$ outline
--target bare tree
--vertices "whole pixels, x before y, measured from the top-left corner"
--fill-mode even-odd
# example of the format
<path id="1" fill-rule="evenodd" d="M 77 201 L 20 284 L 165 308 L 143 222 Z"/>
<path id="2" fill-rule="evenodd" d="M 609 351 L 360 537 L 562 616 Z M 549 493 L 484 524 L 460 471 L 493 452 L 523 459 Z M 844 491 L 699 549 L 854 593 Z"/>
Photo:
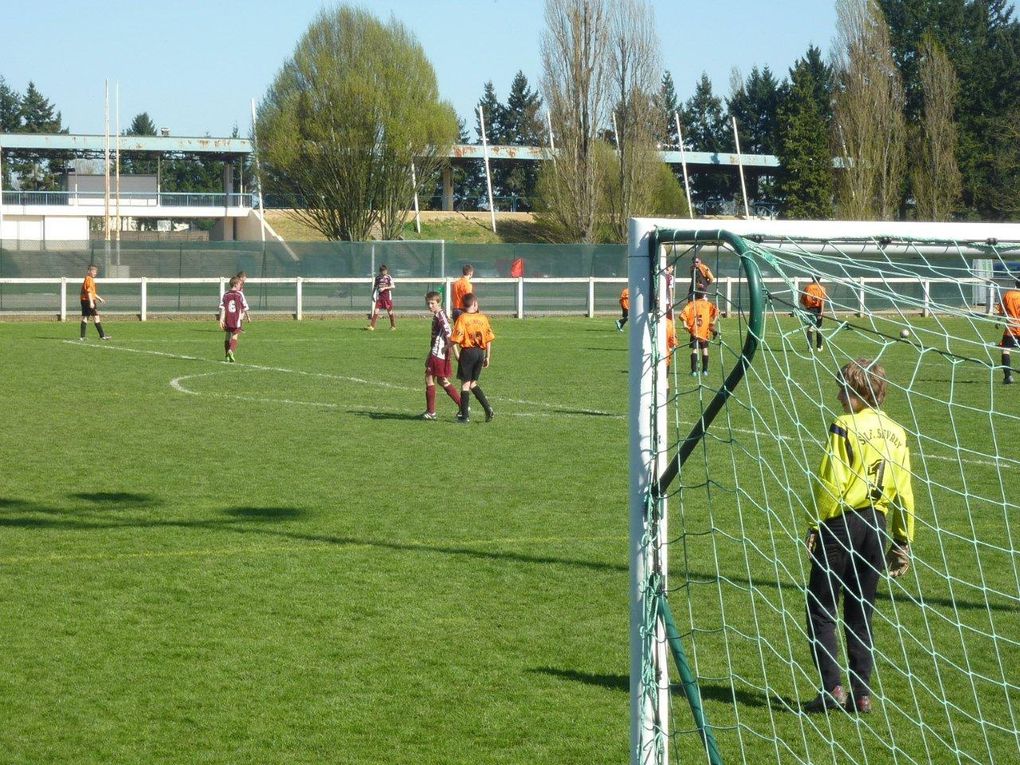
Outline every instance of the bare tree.
<path id="1" fill-rule="evenodd" d="M 647 0 L 618 0 L 611 17 L 610 61 L 611 71 L 610 75 L 617 157 L 615 180 L 606 196 L 609 203 L 608 215 L 610 227 L 618 240 L 625 241 L 627 234 L 627 221 L 631 216 L 651 213 L 655 202 L 654 196 L 655 180 L 661 163 L 656 143 L 657 121 L 660 117 L 655 98 L 662 69 L 659 42 L 654 23 L 654 12 Z"/>
<path id="2" fill-rule="evenodd" d="M 904 92 L 901 78 L 892 58 L 888 27 L 877 0 L 837 0 L 837 35 L 834 62 L 836 84 L 835 105 L 835 144 L 843 166 L 837 182 L 837 204 L 841 215 L 849 219 L 893 219 L 899 207 L 905 175 L 905 143 Z"/>
<path id="3" fill-rule="evenodd" d="M 542 84 L 558 155 L 555 162 L 545 163 L 539 185 L 543 209 L 542 216 L 560 236 L 582 242 L 594 241 L 597 233 L 598 200 L 604 165 L 600 160 L 598 131 L 605 125 L 608 114 L 610 0 L 546 0 L 545 15 L 546 29 L 541 42 Z"/>
<path id="4" fill-rule="evenodd" d="M 946 52 L 932 36 L 925 35 L 919 52 L 921 57 L 919 73 L 924 100 L 923 118 L 920 127 L 920 142 L 912 175 L 917 216 L 919 220 L 942 221 L 949 220 L 961 195 L 962 187 L 961 175 L 956 161 L 957 131 L 955 111 L 959 88 L 957 77 Z"/>

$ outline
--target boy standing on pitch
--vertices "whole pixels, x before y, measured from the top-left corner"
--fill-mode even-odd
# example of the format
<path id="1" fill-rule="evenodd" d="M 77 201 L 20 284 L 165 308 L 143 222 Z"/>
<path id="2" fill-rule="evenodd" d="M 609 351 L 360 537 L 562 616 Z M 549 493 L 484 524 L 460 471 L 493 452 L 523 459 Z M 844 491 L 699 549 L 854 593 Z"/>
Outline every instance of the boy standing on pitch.
<path id="1" fill-rule="evenodd" d="M 234 353 L 237 348 L 239 335 L 242 331 L 242 324 L 246 312 L 244 296 L 240 289 L 241 281 L 236 275 L 229 281 L 229 290 L 222 296 L 219 313 L 219 327 L 227 333 L 224 340 L 225 360 L 231 363 L 235 361 Z"/>
<path id="2" fill-rule="evenodd" d="M 619 298 L 619 303 L 621 310 L 621 318 L 615 322 L 618 330 L 618 331 L 622 332 L 625 324 L 627 323 L 629 315 L 629 288 L 624 286 Z"/>
<path id="3" fill-rule="evenodd" d="M 803 706 L 804 712 L 817 713 L 840 707 L 856 713 L 871 713 L 870 680 L 874 664 L 872 618 L 880 574 L 887 568 L 890 578 L 906 574 L 910 564 L 910 546 L 914 533 L 914 503 L 911 481 L 911 461 L 905 430 L 880 410 L 888 389 L 885 370 L 873 360 L 862 358 L 846 364 L 837 375 L 838 390 L 837 399 L 845 412 L 831 423 L 825 450 L 812 489 L 813 510 L 809 514 L 807 545 L 811 559 L 808 587 L 807 626 L 812 655 L 823 685 L 818 696 Z M 842 593 L 850 694 L 841 683 L 836 634 L 837 610 Z M 891 546 L 883 558 L 884 540 L 891 536 Z"/>
<path id="4" fill-rule="evenodd" d="M 462 383 L 459 414 L 456 419 L 463 424 L 469 422 L 469 413 L 470 393 L 474 394 L 486 413 L 486 423 L 494 418 L 494 412 L 478 383 L 482 369 L 489 366 L 491 361 L 491 344 L 495 337 L 488 320 L 484 314 L 480 313 L 476 296 L 470 293 L 463 298 L 464 312 L 456 321 L 451 339 L 455 346 L 455 353 L 458 359 L 458 378 Z"/>
<path id="5" fill-rule="evenodd" d="M 1020 277 L 1014 280 L 1016 289 L 1010 290 L 1003 295 L 999 304 L 996 308 L 996 312 L 1006 318 L 1007 322 L 1000 344 L 1001 350 L 1001 360 L 1004 373 L 1004 384 L 1009 385 L 1014 383 L 1013 372 L 1011 365 L 1011 349 L 1020 349 Z"/>
<path id="6" fill-rule="evenodd" d="M 436 379 L 453 401 L 460 407 L 461 403 L 461 396 L 449 380 L 452 375 L 451 351 L 453 346 L 450 341 L 452 330 L 442 306 L 440 292 L 431 291 L 426 294 L 427 307 L 433 316 L 430 351 L 426 361 L 425 375 L 426 395 L 426 410 L 421 417 L 426 420 L 433 420 L 437 419 L 435 403 L 436 395 L 435 382 Z"/>
<path id="7" fill-rule="evenodd" d="M 468 294 L 473 294 L 473 287 L 471 281 L 474 271 L 472 264 L 465 264 L 462 269 L 462 277 L 453 283 L 451 293 L 451 315 L 454 323 L 463 312 L 463 299 Z"/>
<path id="8" fill-rule="evenodd" d="M 80 340 L 85 341 L 88 320 L 91 316 L 101 340 L 109 340 L 110 336 L 105 333 L 101 323 L 101 318 L 98 311 L 98 303 L 105 303 L 104 299 L 97 294 L 95 279 L 99 268 L 93 264 L 88 266 L 86 274 L 81 287 L 80 296 L 81 309 Z"/>
<path id="9" fill-rule="evenodd" d="M 395 287 L 395 283 L 389 274 L 388 267 L 384 264 L 379 267 L 379 272 L 374 281 L 372 294 L 373 304 L 372 312 L 370 316 L 370 324 L 367 329 L 374 332 L 379 310 L 383 309 L 387 311 L 392 330 L 396 330 L 392 298 L 392 291 Z"/>
<path id="10" fill-rule="evenodd" d="M 801 306 L 809 313 L 808 324 L 806 331 L 809 347 L 814 346 L 816 350 L 821 351 L 823 347 L 823 338 L 820 330 L 824 306 L 827 299 L 827 290 L 821 285 L 819 275 L 813 274 L 811 283 L 807 285 L 802 294 L 800 300 Z"/>
<path id="11" fill-rule="evenodd" d="M 700 348 L 702 361 L 700 374 L 708 376 L 709 356 L 709 338 L 717 336 L 716 323 L 719 313 L 714 303 L 708 301 L 705 292 L 695 292 L 694 299 L 686 304 L 680 315 L 680 319 L 690 336 L 691 360 L 691 376 L 698 376 L 698 357 Z"/>

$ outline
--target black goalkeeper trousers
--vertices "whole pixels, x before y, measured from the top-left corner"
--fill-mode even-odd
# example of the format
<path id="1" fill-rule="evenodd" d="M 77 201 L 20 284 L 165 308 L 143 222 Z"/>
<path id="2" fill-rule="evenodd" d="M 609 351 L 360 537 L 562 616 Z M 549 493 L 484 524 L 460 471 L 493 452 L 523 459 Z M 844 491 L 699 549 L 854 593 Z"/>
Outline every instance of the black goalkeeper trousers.
<path id="1" fill-rule="evenodd" d="M 883 552 L 886 523 L 885 514 L 870 508 L 845 513 L 820 525 L 818 540 L 812 558 L 807 601 L 807 625 L 814 661 L 821 677 L 823 690 L 829 691 L 841 684 L 836 635 L 837 610 L 842 596 L 847 657 L 850 673 L 850 685 L 854 698 L 870 694 L 870 682 L 873 666 L 872 616 L 879 578 L 885 567 Z"/>

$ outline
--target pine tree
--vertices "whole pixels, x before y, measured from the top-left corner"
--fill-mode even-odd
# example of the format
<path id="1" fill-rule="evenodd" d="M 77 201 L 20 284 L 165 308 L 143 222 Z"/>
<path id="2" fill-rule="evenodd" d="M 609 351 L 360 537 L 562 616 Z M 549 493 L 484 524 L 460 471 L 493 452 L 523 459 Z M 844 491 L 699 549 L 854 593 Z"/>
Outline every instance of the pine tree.
<path id="1" fill-rule="evenodd" d="M 21 97 L 18 92 L 9 87 L 5 79 L 0 76 L 0 132 L 19 132 L 21 125 Z M 2 187 L 7 188 L 11 187 L 12 171 L 9 155 L 6 154 L 0 158 L 2 166 Z"/>
<path id="2" fill-rule="evenodd" d="M 524 73 L 519 70 L 514 78 L 503 114 L 503 141 L 511 145 L 541 146 L 546 144 L 548 139 L 541 113 L 542 100 L 538 93 L 532 90 Z M 506 160 L 507 167 L 502 182 L 504 193 L 512 196 L 512 206 L 518 210 L 530 211 L 535 193 L 538 175 L 538 163 L 521 160 Z"/>
<path id="3" fill-rule="evenodd" d="M 808 59 L 800 59 L 790 71 L 790 86 L 777 115 L 781 126 L 777 154 L 783 171 L 779 180 L 779 191 L 784 203 L 783 216 L 790 219 L 823 220 L 831 218 L 833 189 L 833 168 L 828 136 L 828 125 L 818 102 L 818 84 L 815 79 L 814 68 Z"/>
<path id="4" fill-rule="evenodd" d="M 675 116 L 681 107 L 672 76 L 667 69 L 663 74 L 659 91 L 655 97 L 655 104 L 660 116 L 657 137 L 663 149 L 679 149 L 679 144 Z"/>
<path id="5" fill-rule="evenodd" d="M 731 131 L 724 115 L 722 101 L 713 94 L 711 80 L 703 73 L 691 98 L 685 103 L 683 111 L 684 143 L 687 150 L 705 152 L 731 152 L 734 147 Z M 716 173 L 692 173 L 690 180 L 693 203 L 701 214 L 717 214 L 723 212 L 733 199 L 735 191 L 735 179 Z"/>
<path id="6" fill-rule="evenodd" d="M 22 152 L 19 157 L 13 164 L 22 189 L 31 190 L 56 190 L 59 186 L 57 174 L 70 156 L 62 154 L 56 155 L 51 152 L 46 155 L 32 152 Z M 21 125 L 18 132 L 47 134 L 68 132 L 61 125 L 61 113 L 42 95 L 31 80 L 21 100 Z"/>

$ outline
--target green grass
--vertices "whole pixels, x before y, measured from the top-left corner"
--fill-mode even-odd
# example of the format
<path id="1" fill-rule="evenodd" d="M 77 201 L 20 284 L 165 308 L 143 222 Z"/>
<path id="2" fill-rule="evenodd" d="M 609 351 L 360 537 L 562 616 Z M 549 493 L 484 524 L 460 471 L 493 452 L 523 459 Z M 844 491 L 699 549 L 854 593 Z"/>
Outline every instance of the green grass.
<path id="1" fill-rule="evenodd" d="M 222 336 L 212 322 L 107 322 L 113 341 L 77 343 L 77 323 L 0 323 L 6 385 L 0 488 L 0 603 L 5 641 L 0 666 L 0 749 L 10 762 L 102 762 L 597 763 L 629 760 L 626 341 L 609 319 L 497 319 L 493 365 L 482 377 L 498 418 L 457 425 L 452 402 L 438 394 L 439 423 L 419 421 L 429 323 L 423 318 L 401 318 L 398 332 L 364 332 L 362 321 L 256 321 L 242 337 L 236 365 L 222 364 Z M 823 384 L 807 355 L 769 354 L 727 410 L 705 457 L 699 453 L 673 506 L 673 607 L 682 625 L 692 613 L 700 631 L 687 639 L 727 761 L 774 761 L 774 738 L 784 761 L 832 760 L 828 738 L 854 752 L 867 745 L 870 763 L 892 761 L 880 742 L 891 719 L 901 751 L 923 759 L 923 743 L 900 714 L 874 716 L 865 733 L 848 719 L 807 723 L 782 707 L 812 692 L 807 647 L 796 638 L 803 621 L 803 558 L 796 542 L 805 525 L 790 506 L 806 479 L 795 466 L 818 461 L 813 445 L 831 419 L 810 390 L 790 390 L 780 374 Z M 958 607 L 973 626 L 989 620 L 981 593 L 946 590 L 937 534 L 919 527 L 918 555 L 931 563 L 922 580 L 940 614 Z M 1002 544 L 1004 517 L 945 494 L 918 498 L 921 515 L 936 501 L 947 528 Z M 954 400 L 1015 416 L 1020 407 L 977 368 L 952 372 Z M 794 413 L 773 419 L 803 424 L 804 451 L 757 442 L 744 431 L 761 429 L 746 407 L 767 413 L 783 399 Z M 914 415 L 903 398 L 890 397 L 893 416 L 953 434 L 937 404 L 918 396 Z M 1015 597 L 1015 561 L 982 549 L 996 565 L 985 580 Z M 991 596 L 997 633 L 1017 639 L 1016 601 Z M 988 448 L 989 418 L 972 416 L 954 426 L 963 441 Z M 960 631 L 936 619 L 934 640 L 947 657 L 961 657 Z M 967 543 L 945 537 L 961 580 L 976 579 Z M 693 419 L 703 390 L 679 376 L 680 419 Z M 889 697 L 911 709 L 909 683 L 887 668 Z M 1000 692 L 989 687 L 981 715 L 1008 722 Z M 986 641 L 967 633 L 984 650 L 967 654 L 974 668 L 996 675 Z M 922 698 L 921 711 L 941 735 L 947 723 L 940 703 Z M 981 732 L 963 720 L 960 749 L 982 752 Z M 937 360 L 925 361 L 927 384 L 940 391 L 948 378 Z M 920 608 L 900 597 L 900 620 L 915 630 Z M 880 647 L 893 651 L 892 623 L 878 618 Z M 1020 652 L 998 644 L 1015 684 Z M 872 347 L 866 338 L 842 332 L 847 353 Z M 698 762 L 696 741 L 688 735 L 674 744 Z M 993 732 L 993 753 L 1009 751 L 1010 736 Z M 676 725 L 687 729 L 691 717 L 677 695 Z M 998 473 L 976 465 L 975 491 Z M 1000 448 L 1020 460 L 1014 434 Z M 710 495 L 701 485 L 706 467 L 715 482 Z M 971 713 L 970 690 L 961 684 L 961 704 Z M 1017 488 L 1014 468 L 999 493 Z M 884 584 L 878 610 L 891 609 Z"/>

